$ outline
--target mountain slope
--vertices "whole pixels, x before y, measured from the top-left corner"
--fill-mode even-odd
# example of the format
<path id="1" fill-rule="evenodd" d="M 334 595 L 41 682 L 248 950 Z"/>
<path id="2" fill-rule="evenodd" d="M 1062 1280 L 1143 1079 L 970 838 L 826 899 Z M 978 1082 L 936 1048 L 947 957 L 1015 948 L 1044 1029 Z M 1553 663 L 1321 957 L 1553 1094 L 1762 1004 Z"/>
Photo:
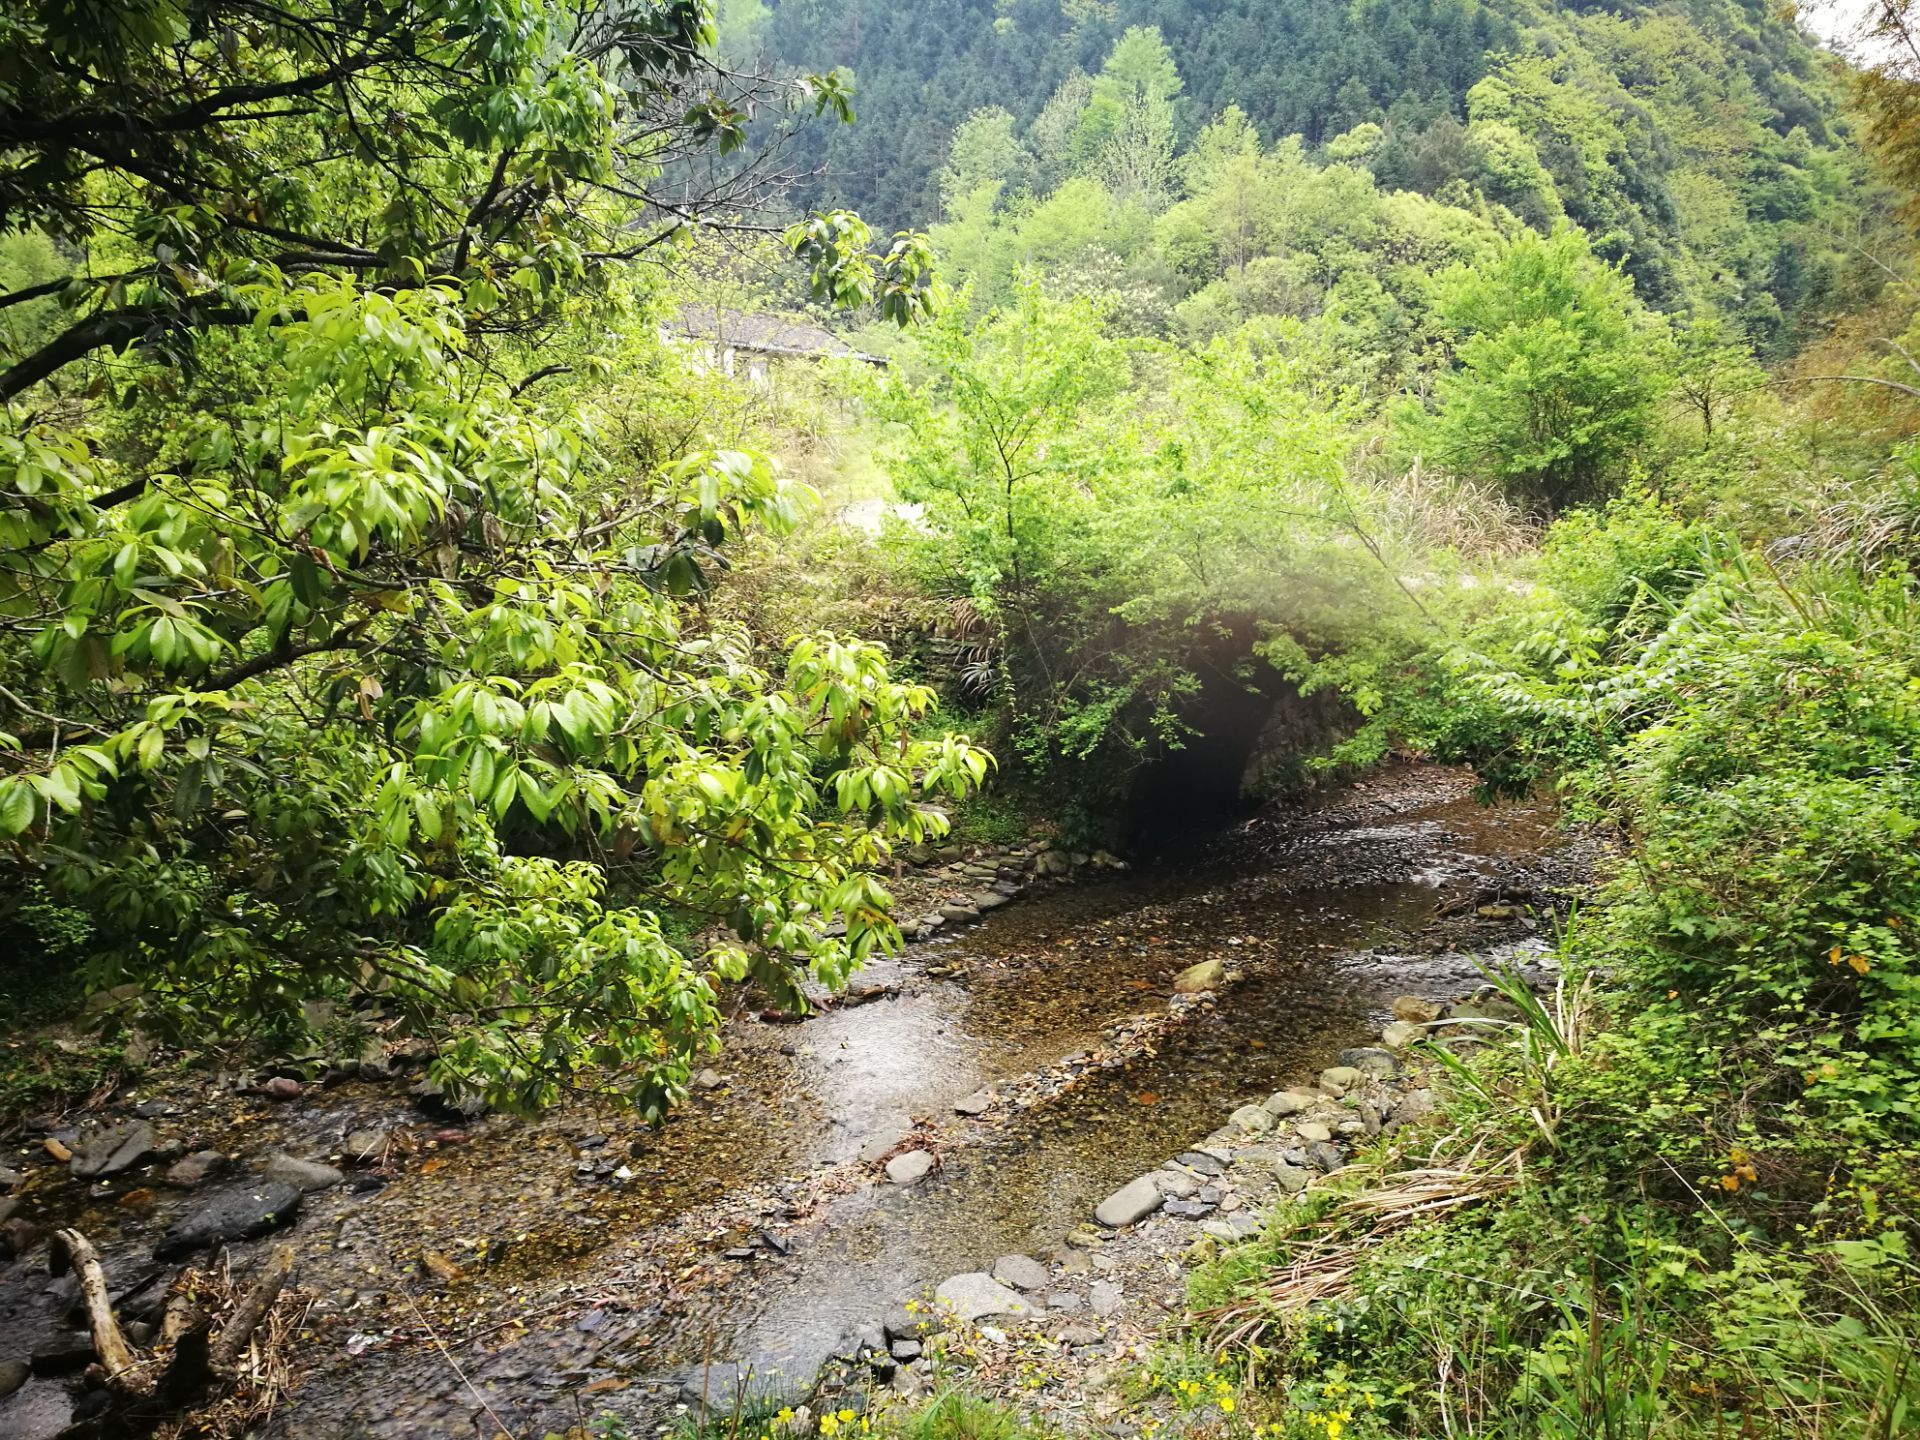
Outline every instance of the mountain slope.
<path id="1" fill-rule="evenodd" d="M 1264 143 L 1299 134 L 1313 153 L 1362 126 L 1381 127 L 1362 148 L 1381 188 L 1411 190 L 1469 208 L 1501 205 L 1540 229 L 1566 218 L 1586 229 L 1598 254 L 1625 262 L 1644 300 L 1674 310 L 1705 301 L 1740 321 L 1760 347 L 1778 349 L 1797 337 L 1800 314 L 1824 298 L 1823 257 L 1869 208 L 1824 56 L 1763 0 L 1673 0 L 1608 7 L 1495 0 L 933 0 L 907 7 L 870 0 L 731 0 L 729 44 L 776 65 L 847 67 L 856 78 L 860 124 L 802 132 L 793 158 L 813 174 L 803 198 L 853 206 L 884 226 L 924 226 L 943 214 L 940 174 L 961 123 L 987 106 L 1008 112 L 1011 138 L 1037 159 L 1029 174 L 1011 176 L 1004 202 L 1018 204 L 1021 183 L 1040 196 L 1069 175 L 1099 171 L 1085 98 L 1105 82 L 1134 26 L 1155 27 L 1178 71 L 1166 104 L 1175 142 L 1184 147 L 1229 106 L 1238 105 Z"/>

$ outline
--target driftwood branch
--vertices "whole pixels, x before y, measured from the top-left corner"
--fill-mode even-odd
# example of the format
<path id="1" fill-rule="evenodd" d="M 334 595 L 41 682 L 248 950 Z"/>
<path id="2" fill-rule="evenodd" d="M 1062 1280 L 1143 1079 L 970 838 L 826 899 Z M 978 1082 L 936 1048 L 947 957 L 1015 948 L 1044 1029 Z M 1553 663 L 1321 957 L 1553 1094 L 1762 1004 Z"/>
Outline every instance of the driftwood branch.
<path id="1" fill-rule="evenodd" d="M 125 1338 L 113 1313 L 107 1282 L 97 1253 L 89 1240 L 77 1229 L 58 1230 L 53 1254 L 56 1269 L 69 1263 L 77 1275 L 90 1327 L 95 1353 L 109 1386 L 122 1394 L 137 1395 L 150 1392 L 152 1381 Z"/>
<path id="2" fill-rule="evenodd" d="M 282 1244 L 277 1247 L 212 1344 L 208 1357 L 212 1369 L 218 1374 L 230 1374 L 249 1346 L 256 1330 L 269 1313 L 293 1272 L 295 1253 L 291 1245 Z"/>

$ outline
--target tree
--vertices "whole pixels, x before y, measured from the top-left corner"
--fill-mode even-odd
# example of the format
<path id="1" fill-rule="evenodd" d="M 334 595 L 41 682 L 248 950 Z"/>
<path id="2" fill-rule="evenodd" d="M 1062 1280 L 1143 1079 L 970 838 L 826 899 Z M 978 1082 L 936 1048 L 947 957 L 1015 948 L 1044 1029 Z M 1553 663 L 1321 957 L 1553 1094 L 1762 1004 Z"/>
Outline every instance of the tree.
<path id="1" fill-rule="evenodd" d="M 1163 98 L 1143 96 L 1127 102 L 1114 131 L 1100 152 L 1097 169 L 1116 199 L 1154 213 L 1167 207 L 1176 177 L 1174 121 L 1171 104 Z"/>
<path id="2" fill-rule="evenodd" d="M 806 972 L 831 982 L 897 937 L 869 867 L 891 843 L 945 828 L 935 797 L 965 792 L 987 761 L 963 742 L 914 736 L 929 692 L 894 682 L 874 646 L 804 636 L 775 670 L 692 605 L 748 525 L 785 526 L 805 498 L 759 456 L 699 451 L 636 473 L 601 444 L 591 375 L 611 365 L 609 330 L 647 286 L 627 263 L 660 252 L 752 182 L 750 161 L 708 194 L 656 184 L 662 166 L 707 144 L 740 151 L 739 89 L 703 58 L 713 36 L 705 7 L 409 0 L 385 7 L 46 4 L 0 18 L 10 51 L 58 57 L 0 77 L 0 199 L 6 224 L 50 231 L 78 264 L 57 282 L 15 288 L 0 307 L 58 294 L 67 318 L 0 377 L 9 423 L 0 438 L 0 823 L 13 885 L 42 882 L 92 926 L 94 983 L 140 982 L 154 1023 L 254 1035 L 298 1033 L 303 998 L 377 992 L 417 1031 L 442 1037 L 436 1074 L 507 1104 L 533 1105 L 608 1071 L 649 1111 L 670 1101 L 717 1023 L 717 985 L 748 978 L 789 1004 Z M 878 257 L 855 217 L 813 216 L 786 233 L 824 299 L 911 319 L 932 296 L 925 242 L 906 235 Z M 805 106 L 843 107 L 841 86 L 796 81 Z"/>
<path id="3" fill-rule="evenodd" d="M 1716 423 L 1741 396 L 1752 392 L 1766 383 L 1765 373 L 1754 361 L 1750 346 L 1729 339 L 1724 326 L 1714 316 L 1697 317 L 1684 331 L 1675 350 L 1672 384 L 1673 398 L 1699 419 L 1705 443 L 1712 444 Z"/>
<path id="4" fill-rule="evenodd" d="M 1171 106 L 1183 86 L 1173 55 L 1155 26 L 1132 26 L 1115 43 L 1099 75 L 1091 83 L 1088 100 L 1076 126 L 1071 151 L 1076 170 L 1083 174 L 1098 173 L 1131 123 L 1136 132 L 1146 117 L 1165 115 L 1169 136 L 1171 131 Z"/>
<path id="5" fill-rule="evenodd" d="M 1182 160 L 1181 169 L 1188 195 L 1196 194 L 1219 183 L 1231 165 L 1247 157 L 1258 157 L 1261 148 L 1258 135 L 1241 107 L 1236 104 L 1229 106 L 1217 117 L 1203 128 Z"/>
<path id="6" fill-rule="evenodd" d="M 1028 130 L 1027 140 L 1035 160 L 1035 189 L 1042 193 L 1049 193 L 1067 178 L 1071 171 L 1074 141 L 1083 115 L 1091 99 L 1093 88 L 1092 78 L 1077 69 L 1069 73 L 1050 97 Z"/>
<path id="7" fill-rule="evenodd" d="M 1023 188 L 1033 159 L 1014 134 L 1014 117 L 1003 108 L 995 106 L 976 110 L 955 130 L 946 163 L 938 176 L 946 219 L 954 219 L 961 205 L 984 187 L 992 186 L 992 203 Z"/>
<path id="8" fill-rule="evenodd" d="M 1453 470 L 1499 480 L 1522 502 L 1544 513 L 1604 495 L 1636 445 L 1646 436 L 1664 380 L 1658 361 L 1662 328 L 1635 303 L 1632 286 L 1619 269 L 1594 259 L 1581 232 L 1563 227 L 1549 237 L 1522 230 L 1482 264 L 1456 267 L 1437 278 L 1435 306 L 1454 339 L 1453 366 L 1437 380 L 1434 409 L 1408 413 L 1413 441 Z"/>

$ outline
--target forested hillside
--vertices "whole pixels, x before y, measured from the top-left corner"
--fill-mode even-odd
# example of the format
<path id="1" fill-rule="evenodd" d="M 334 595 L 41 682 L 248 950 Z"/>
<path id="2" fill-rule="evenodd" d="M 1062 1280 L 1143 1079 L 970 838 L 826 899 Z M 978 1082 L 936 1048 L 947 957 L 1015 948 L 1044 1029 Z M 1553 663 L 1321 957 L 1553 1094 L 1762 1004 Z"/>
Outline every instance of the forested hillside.
<path id="1" fill-rule="evenodd" d="M 848 71 L 866 124 L 801 132 L 787 159 L 803 172 L 802 198 L 852 204 L 880 222 L 902 225 L 973 216 L 979 205 L 966 181 L 999 180 L 998 206 L 1023 215 L 1068 182 L 1091 182 L 1150 216 L 1195 187 L 1173 159 L 1228 114 L 1264 146 L 1298 136 L 1302 161 L 1364 167 L 1383 193 L 1410 191 L 1477 214 L 1508 212 L 1539 228 L 1567 218 L 1587 231 L 1601 257 L 1625 262 L 1644 301 L 1667 310 L 1707 300 L 1769 350 L 1806 338 L 1800 317 L 1828 302 L 1860 218 L 1857 180 L 1830 76 L 1808 41 L 1763 0 L 1699 0 L 1602 8 L 1515 0 L 1422 0 L 1415 4 L 1287 0 L 1283 3 L 1062 0 L 949 0 L 907 7 L 855 0 L 728 0 L 723 42 L 739 58 Z M 1181 298 L 1182 278 L 1124 257 L 1169 299 Z"/>

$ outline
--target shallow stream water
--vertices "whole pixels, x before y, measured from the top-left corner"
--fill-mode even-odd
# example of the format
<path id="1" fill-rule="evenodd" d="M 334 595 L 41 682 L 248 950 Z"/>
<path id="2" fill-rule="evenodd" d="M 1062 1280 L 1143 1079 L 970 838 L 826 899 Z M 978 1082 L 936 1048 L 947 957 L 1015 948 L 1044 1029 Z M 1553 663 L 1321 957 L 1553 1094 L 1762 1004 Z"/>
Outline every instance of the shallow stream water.
<path id="1" fill-rule="evenodd" d="M 1551 812 L 1535 803 L 1479 807 L 1456 772 L 1408 766 L 1258 818 L 1147 869 L 1043 890 L 861 974 L 883 997 L 780 1026 L 743 1018 L 730 1026 L 718 1080 L 659 1132 L 583 1108 L 419 1139 L 381 1191 L 314 1195 L 297 1230 L 303 1281 L 318 1297 L 296 1346 L 301 1382 L 272 1425 L 284 1437 L 538 1435 L 604 1409 L 657 1421 L 688 1372 L 730 1359 L 802 1374 L 898 1304 L 957 1271 L 985 1268 L 1002 1253 L 1049 1254 L 1102 1196 L 1216 1128 L 1234 1106 L 1306 1077 L 1375 1028 L 1395 994 L 1453 997 L 1479 981 L 1473 956 L 1527 934 L 1476 935 L 1435 921 L 1439 899 L 1557 879 Z M 383 1121 L 428 1136 L 393 1086 L 350 1084 L 296 1105 L 245 1110 L 216 1141 L 238 1152 L 324 1153 L 346 1129 Z M 1126 1044 L 1129 1027 L 1165 1021 L 1173 976 L 1216 955 L 1246 975 L 1211 1005 L 1193 1006 L 1149 1044 Z M 175 1201 L 133 1221 L 126 1206 L 108 1200 L 78 1218 L 131 1266 Z M 912 1131 L 942 1156 L 925 1184 L 896 1188 L 858 1164 Z M 449 1285 L 428 1285 L 416 1267 L 425 1249 L 448 1256 L 464 1273 Z M 954 1102 L 992 1086 L 1001 1102 L 977 1121 L 956 1116 Z M 0 1285 L 0 1347 L 24 1294 Z M 0 1437 L 7 1425 L 26 1393 L 0 1405 Z"/>

